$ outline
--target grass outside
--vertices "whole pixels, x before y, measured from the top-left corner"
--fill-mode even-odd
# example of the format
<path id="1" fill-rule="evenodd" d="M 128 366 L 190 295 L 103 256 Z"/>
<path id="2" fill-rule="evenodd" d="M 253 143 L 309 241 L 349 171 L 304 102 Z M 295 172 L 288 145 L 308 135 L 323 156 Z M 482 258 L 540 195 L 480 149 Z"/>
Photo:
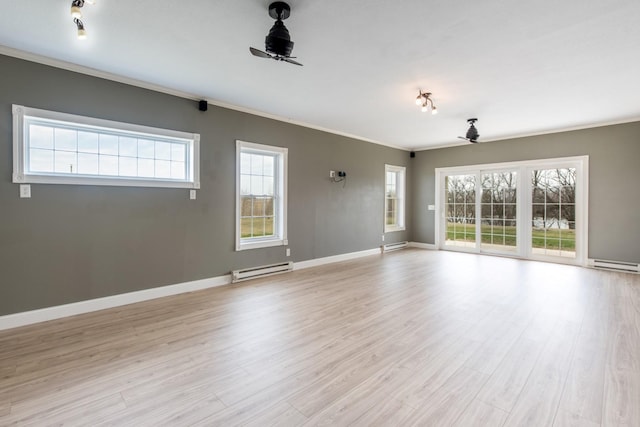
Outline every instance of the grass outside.
<path id="1" fill-rule="evenodd" d="M 273 217 L 246 217 L 241 219 L 241 238 L 262 237 L 274 236 Z"/>
<path id="2" fill-rule="evenodd" d="M 551 229 L 547 230 L 541 229 L 532 229 L 532 247 L 537 248 L 575 250 L 575 230 L 565 229 Z M 481 242 L 499 244 L 510 246 L 516 246 L 516 227 L 512 226 L 499 226 L 481 225 Z M 476 242 L 476 233 L 475 224 L 447 223 L 447 240 L 464 241 Z"/>

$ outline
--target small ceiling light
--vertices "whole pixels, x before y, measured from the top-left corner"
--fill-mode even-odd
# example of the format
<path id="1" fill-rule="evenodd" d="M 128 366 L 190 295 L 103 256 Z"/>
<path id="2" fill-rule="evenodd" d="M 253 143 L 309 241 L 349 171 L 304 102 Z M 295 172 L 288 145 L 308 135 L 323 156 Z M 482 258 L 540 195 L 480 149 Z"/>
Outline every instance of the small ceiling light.
<path id="1" fill-rule="evenodd" d="M 79 19 L 75 18 L 74 22 L 77 26 L 77 36 L 79 40 L 85 40 L 87 37 L 86 30 L 85 30 L 83 22 Z"/>
<path id="2" fill-rule="evenodd" d="M 430 109 L 433 115 L 437 114 L 437 109 L 433 103 L 433 101 L 431 98 L 432 93 L 428 92 L 423 92 L 419 89 L 419 94 L 416 99 L 416 104 L 421 106 L 421 111 L 426 113 Z"/>
<path id="3" fill-rule="evenodd" d="M 84 5 L 84 0 L 73 0 L 71 6 L 71 15 L 74 19 L 78 19 L 82 18 L 82 14 L 81 9 Z"/>

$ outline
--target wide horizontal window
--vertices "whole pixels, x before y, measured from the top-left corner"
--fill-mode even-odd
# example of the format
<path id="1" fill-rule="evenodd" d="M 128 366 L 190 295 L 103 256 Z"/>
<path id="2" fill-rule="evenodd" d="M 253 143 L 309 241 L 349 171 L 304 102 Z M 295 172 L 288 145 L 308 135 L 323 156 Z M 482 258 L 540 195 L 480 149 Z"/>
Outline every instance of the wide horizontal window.
<path id="1" fill-rule="evenodd" d="M 14 129 L 14 170 L 13 181 L 20 183 L 42 183 L 199 188 L 199 135 L 48 111 L 13 105 Z"/>

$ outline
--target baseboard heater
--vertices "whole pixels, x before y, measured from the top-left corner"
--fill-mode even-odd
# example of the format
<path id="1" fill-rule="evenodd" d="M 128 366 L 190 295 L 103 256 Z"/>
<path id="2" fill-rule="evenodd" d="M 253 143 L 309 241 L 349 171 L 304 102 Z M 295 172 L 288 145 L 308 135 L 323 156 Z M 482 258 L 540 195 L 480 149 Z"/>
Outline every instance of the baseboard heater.
<path id="1" fill-rule="evenodd" d="M 236 283 L 242 281 L 256 278 L 270 276 L 275 274 L 279 274 L 292 271 L 293 269 L 293 262 L 283 262 L 285 263 L 280 263 L 256 267 L 232 271 L 232 283 Z"/>
<path id="2" fill-rule="evenodd" d="M 629 272 L 640 273 L 640 265 L 637 263 L 632 263 L 616 261 L 605 260 L 601 260 L 595 259 L 592 265 L 596 268 L 600 268 L 610 270 Z"/>
<path id="3" fill-rule="evenodd" d="M 402 242 L 386 244 L 381 246 L 381 252 L 383 253 L 396 250 L 403 249 L 407 247 L 408 247 L 408 243 L 409 242 L 406 241 Z"/>

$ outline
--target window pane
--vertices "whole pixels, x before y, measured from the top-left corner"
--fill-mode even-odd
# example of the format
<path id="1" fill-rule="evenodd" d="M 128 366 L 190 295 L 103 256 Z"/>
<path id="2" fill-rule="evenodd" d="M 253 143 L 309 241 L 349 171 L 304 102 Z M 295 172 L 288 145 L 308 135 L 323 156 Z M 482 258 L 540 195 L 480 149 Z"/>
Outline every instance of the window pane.
<path id="1" fill-rule="evenodd" d="M 241 238 L 248 238 L 252 237 L 252 220 L 251 216 L 246 218 L 242 218 L 241 221 L 241 227 L 240 231 L 241 235 Z"/>
<path id="2" fill-rule="evenodd" d="M 267 217 L 266 219 L 265 217 L 264 228 L 264 235 L 269 236 L 275 235 L 274 230 L 274 218 L 272 217 Z"/>
<path id="3" fill-rule="evenodd" d="M 263 174 L 264 166 L 264 156 L 256 154 L 252 154 L 251 157 L 251 172 L 249 172 L 253 175 L 261 175 Z"/>
<path id="4" fill-rule="evenodd" d="M 99 138 L 97 133 L 86 132 L 78 131 L 78 152 L 94 153 L 98 153 L 98 148 L 99 144 L 98 142 Z"/>
<path id="5" fill-rule="evenodd" d="M 118 137 L 113 135 L 101 134 L 99 136 L 99 153 L 102 154 L 114 155 L 118 155 Z"/>
<path id="6" fill-rule="evenodd" d="M 110 156 L 100 155 L 99 158 L 99 171 L 100 175 L 118 175 L 118 156 Z"/>
<path id="7" fill-rule="evenodd" d="M 266 195 L 273 196 L 274 194 L 274 178 L 272 177 L 264 177 L 263 180 L 263 185 L 264 193 L 262 193 Z"/>
<path id="8" fill-rule="evenodd" d="M 155 177 L 155 167 L 154 160 L 150 159 L 138 159 L 138 177 Z"/>
<path id="9" fill-rule="evenodd" d="M 137 155 L 137 139 L 128 137 L 119 137 L 119 156 L 136 157 Z"/>
<path id="10" fill-rule="evenodd" d="M 251 169 L 251 155 L 247 153 L 241 153 L 241 158 L 240 165 L 241 171 L 239 171 L 243 174 L 249 174 Z"/>
<path id="11" fill-rule="evenodd" d="M 171 158 L 171 144 L 169 143 L 164 142 L 156 141 L 155 146 L 155 158 L 157 159 L 166 160 L 170 160 Z"/>
<path id="12" fill-rule="evenodd" d="M 252 198 L 248 196 L 246 196 L 241 198 L 241 211 L 240 215 L 243 217 L 248 217 L 252 215 Z"/>
<path id="13" fill-rule="evenodd" d="M 265 212 L 264 207 L 265 203 L 265 199 L 261 197 L 258 197 L 253 200 L 253 215 L 254 217 L 259 216 L 264 216 Z"/>
<path id="14" fill-rule="evenodd" d="M 251 179 L 250 175 L 241 175 L 240 180 L 240 193 L 243 195 L 251 194 L 251 185 L 250 181 Z"/>
<path id="15" fill-rule="evenodd" d="M 171 164 L 171 178 L 174 179 L 185 179 L 186 173 L 185 167 L 185 163 L 183 162 L 172 161 Z"/>
<path id="16" fill-rule="evenodd" d="M 98 155 L 94 154 L 78 153 L 78 174 L 84 174 L 99 175 L 99 166 Z M 97 149 L 97 143 L 96 146 Z"/>
<path id="17" fill-rule="evenodd" d="M 138 139 L 138 157 L 142 158 L 153 159 L 155 156 L 155 142 L 148 140 Z"/>
<path id="18" fill-rule="evenodd" d="M 264 159 L 264 175 L 267 176 L 273 177 L 274 175 L 274 157 L 270 156 L 265 156 Z"/>
<path id="19" fill-rule="evenodd" d="M 264 193 L 263 184 L 263 180 L 262 176 L 253 176 L 252 174 L 251 179 L 251 194 L 258 195 L 263 195 Z"/>
<path id="20" fill-rule="evenodd" d="M 77 153 L 73 152 L 63 151 L 56 151 L 54 156 L 55 160 L 55 173 L 77 173 Z"/>
<path id="21" fill-rule="evenodd" d="M 53 149 L 53 129 L 49 127 L 40 126 L 36 125 L 29 125 L 29 146 L 32 148 L 40 148 Z"/>
<path id="22" fill-rule="evenodd" d="M 54 172 L 54 155 L 52 150 L 30 149 L 30 154 L 29 167 L 30 171 L 37 172 Z"/>
<path id="23" fill-rule="evenodd" d="M 54 133 L 55 139 L 55 150 L 73 151 L 77 151 L 77 132 L 73 130 L 56 128 Z"/>
<path id="24" fill-rule="evenodd" d="M 272 197 L 270 198 L 265 198 L 265 215 L 268 216 L 274 216 L 274 198 Z"/>
<path id="25" fill-rule="evenodd" d="M 172 161 L 181 162 L 185 162 L 186 158 L 186 147 L 184 144 L 174 143 L 172 144 L 171 145 L 171 159 Z"/>
<path id="26" fill-rule="evenodd" d="M 119 176 L 128 176 L 133 177 L 137 176 L 137 159 L 130 157 L 119 157 Z"/>
<path id="27" fill-rule="evenodd" d="M 171 168 L 170 161 L 160 160 L 155 160 L 155 177 L 162 178 L 170 178 L 171 176 Z"/>

